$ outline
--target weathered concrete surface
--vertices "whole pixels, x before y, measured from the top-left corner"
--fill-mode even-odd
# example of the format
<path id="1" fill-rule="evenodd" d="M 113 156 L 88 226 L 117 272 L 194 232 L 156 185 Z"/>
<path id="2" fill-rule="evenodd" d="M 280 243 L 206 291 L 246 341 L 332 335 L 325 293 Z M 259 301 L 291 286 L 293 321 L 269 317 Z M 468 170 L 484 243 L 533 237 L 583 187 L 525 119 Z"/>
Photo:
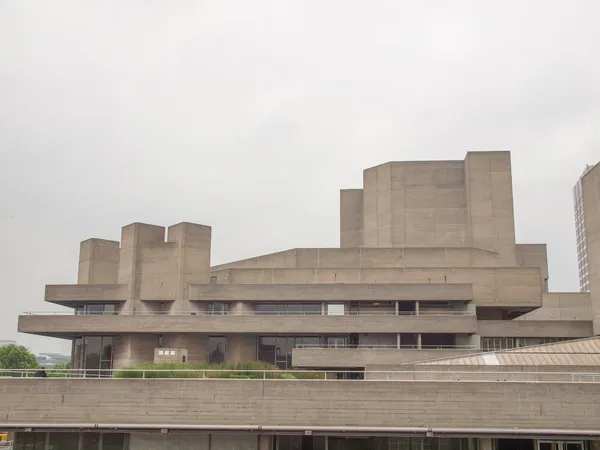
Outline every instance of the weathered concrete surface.
<path id="1" fill-rule="evenodd" d="M 1 379 L 0 384 L 0 403 L 2 407 L 0 425 L 33 423 L 156 424 L 299 426 L 319 426 L 531 428 L 578 430 L 600 430 L 599 383 L 397 382 L 387 381 L 257 380 L 188 380 L 110 379 L 106 380 L 74 379 Z"/>
<path id="2" fill-rule="evenodd" d="M 332 284 L 215 284 L 189 285 L 189 300 L 194 301 L 271 301 L 276 302 L 299 301 L 434 301 L 465 301 L 472 300 L 473 296 L 472 285 L 464 283 L 400 284 Z"/>
<path id="3" fill-rule="evenodd" d="M 579 338 L 592 336 L 592 322 L 548 320 L 547 321 L 509 320 L 478 320 L 478 334 L 483 337 L 562 337 Z"/>
<path id="4" fill-rule="evenodd" d="M 192 315 L 147 315 L 59 316 L 27 315 L 19 317 L 18 331 L 56 336 L 65 336 L 87 334 L 156 333 L 209 333 L 220 334 L 253 333 L 322 334 L 325 329 L 329 333 L 475 333 L 477 329 L 476 316 L 442 315 L 397 316 L 393 315 L 356 315 L 334 316 L 322 315 L 310 316 L 264 316 L 216 315 L 212 316 Z"/>

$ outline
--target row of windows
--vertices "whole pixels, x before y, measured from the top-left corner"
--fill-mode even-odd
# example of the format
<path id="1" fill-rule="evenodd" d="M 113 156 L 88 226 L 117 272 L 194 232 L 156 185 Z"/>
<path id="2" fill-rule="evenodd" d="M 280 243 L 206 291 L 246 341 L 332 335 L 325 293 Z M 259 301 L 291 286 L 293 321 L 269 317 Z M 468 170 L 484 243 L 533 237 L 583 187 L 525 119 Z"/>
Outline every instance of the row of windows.
<path id="1" fill-rule="evenodd" d="M 125 450 L 128 435 L 121 433 L 88 433 L 66 432 L 54 432 L 50 433 L 40 432 L 30 432 L 26 433 L 17 433 L 14 444 L 14 450 L 120 450 Z M 48 440 L 48 445 L 46 448 L 46 440 Z"/>
<path id="2" fill-rule="evenodd" d="M 494 351 L 518 348 L 537 345 L 540 345 L 569 340 L 571 338 L 553 337 L 530 337 L 526 338 L 520 337 L 521 338 L 513 337 L 481 337 L 481 347 L 483 351 Z"/>

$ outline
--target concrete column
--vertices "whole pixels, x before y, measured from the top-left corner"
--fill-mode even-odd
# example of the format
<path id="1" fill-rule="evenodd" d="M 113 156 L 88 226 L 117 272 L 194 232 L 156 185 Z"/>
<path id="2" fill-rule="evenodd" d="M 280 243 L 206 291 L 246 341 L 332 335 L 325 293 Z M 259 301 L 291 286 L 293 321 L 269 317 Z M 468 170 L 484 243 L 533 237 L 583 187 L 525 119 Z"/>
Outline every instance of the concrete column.
<path id="1" fill-rule="evenodd" d="M 241 302 L 237 301 L 239 302 L 234 302 L 230 303 L 229 308 L 229 315 L 250 315 L 254 312 L 253 308 L 252 303 L 248 302 Z"/>
<path id="2" fill-rule="evenodd" d="M 397 348 L 400 349 L 401 347 L 401 335 L 399 332 L 397 335 Z"/>
<path id="3" fill-rule="evenodd" d="M 417 338 L 417 348 L 420 349 L 422 348 L 422 337 L 421 333 L 418 333 Z"/>
<path id="4" fill-rule="evenodd" d="M 340 191 L 340 248 L 362 247 L 363 243 L 363 189 L 346 189 Z"/>
<path id="5" fill-rule="evenodd" d="M 480 438 L 482 439 L 478 439 L 478 450 L 493 450 L 493 443 L 491 438 Z"/>
<path id="6" fill-rule="evenodd" d="M 415 314 L 418 315 L 419 315 L 419 307 L 420 309 L 419 301 L 416 301 L 415 304 Z"/>
<path id="7" fill-rule="evenodd" d="M 600 450 L 600 441 L 596 440 L 592 440 L 590 441 L 589 442 L 590 446 L 590 450 Z"/>
<path id="8" fill-rule="evenodd" d="M 274 436 L 272 435 L 259 435 L 258 450 L 273 450 L 273 444 Z"/>
<path id="9" fill-rule="evenodd" d="M 227 349 L 226 362 L 252 362 L 257 360 L 257 338 L 255 335 L 236 334 L 227 336 Z"/>
<path id="10" fill-rule="evenodd" d="M 321 315 L 327 315 L 327 304 L 326 302 L 322 302 L 321 305 Z"/>
<path id="11" fill-rule="evenodd" d="M 117 284 L 118 275 L 119 253 L 119 242 L 99 239 L 89 239 L 80 243 L 79 267 L 78 272 L 78 284 Z"/>
<path id="12" fill-rule="evenodd" d="M 398 315 L 399 315 L 399 303 L 397 300 L 395 303 L 395 314 Z"/>

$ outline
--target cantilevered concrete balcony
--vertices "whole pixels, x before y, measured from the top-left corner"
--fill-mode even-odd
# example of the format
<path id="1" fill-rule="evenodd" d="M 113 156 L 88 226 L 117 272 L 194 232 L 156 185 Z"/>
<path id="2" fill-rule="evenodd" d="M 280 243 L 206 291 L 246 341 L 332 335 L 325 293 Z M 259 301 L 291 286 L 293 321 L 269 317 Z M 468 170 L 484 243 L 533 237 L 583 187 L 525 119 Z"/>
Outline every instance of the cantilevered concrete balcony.
<path id="1" fill-rule="evenodd" d="M 546 430 L 558 431 L 567 435 L 578 430 L 600 437 L 600 411 L 597 400 L 600 396 L 600 382 L 573 382 L 570 377 L 561 382 L 500 382 L 482 377 L 480 381 L 449 381 L 447 376 L 442 381 L 314 380 L 174 379 L 75 379 L 48 378 L 44 379 L 12 378 L 0 380 L 0 396 L 3 413 L 0 417 L 0 428 L 55 428 L 60 427 L 105 429 L 111 428 L 159 430 L 185 427 L 208 430 L 273 431 L 324 431 L 328 429 L 370 431 L 423 432 L 470 435 L 509 434 L 513 436 Z"/>
<path id="2" fill-rule="evenodd" d="M 294 348 L 292 354 L 292 363 L 294 367 L 303 368 L 359 368 L 374 365 L 401 365 L 441 358 L 450 358 L 482 351 L 468 346 L 425 346 L 420 349 L 410 346 L 404 347 L 399 348 L 391 346 L 386 347 L 368 346 L 353 348 L 336 348 L 318 347 Z"/>
<path id="3" fill-rule="evenodd" d="M 472 284 L 448 284 L 444 283 L 418 284 L 351 284 L 335 283 L 333 284 L 241 284 L 237 285 L 225 284 L 213 284 L 191 285 L 189 289 L 189 299 L 197 301 L 272 301 L 276 302 L 289 301 L 464 301 L 471 301 L 473 297 Z"/>
<path id="4" fill-rule="evenodd" d="M 481 320 L 477 322 L 478 334 L 483 337 L 556 337 L 575 338 L 588 337 L 593 335 L 592 322 L 578 321 L 568 321 L 556 320 L 540 321 L 518 320 Z"/>
<path id="5" fill-rule="evenodd" d="M 168 314 L 103 315 L 76 315 L 61 313 L 26 314 L 19 317 L 19 331 L 28 333 L 52 336 L 72 336 L 77 335 L 135 333 L 196 333 L 229 334 L 241 333 L 252 334 L 283 334 L 364 333 L 458 333 L 471 334 L 476 332 L 477 324 L 475 315 L 471 312 L 453 312 L 449 311 L 417 315 L 413 314 L 396 315 L 391 313 L 348 315 L 261 315 L 254 313 L 219 315 L 192 313 L 174 315 Z"/>
<path id="6" fill-rule="evenodd" d="M 85 284 L 78 284 L 76 285 L 47 285 L 45 292 L 45 301 L 68 306 L 80 303 L 91 303 L 96 302 L 100 303 L 115 302 L 125 302 L 128 294 L 128 285 L 112 284 L 101 284 L 97 285 Z"/>

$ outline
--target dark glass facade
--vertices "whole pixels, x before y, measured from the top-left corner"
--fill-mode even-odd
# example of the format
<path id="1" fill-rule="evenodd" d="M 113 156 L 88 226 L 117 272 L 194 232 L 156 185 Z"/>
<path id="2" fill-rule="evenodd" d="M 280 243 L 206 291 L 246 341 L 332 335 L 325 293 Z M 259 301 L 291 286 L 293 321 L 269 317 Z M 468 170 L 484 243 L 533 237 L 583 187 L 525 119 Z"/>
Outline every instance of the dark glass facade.
<path id="1" fill-rule="evenodd" d="M 290 315 L 321 315 L 321 304 L 319 303 L 296 304 L 296 303 L 291 304 L 281 303 L 256 303 L 254 309 L 255 313 L 259 314 Z"/>
<path id="2" fill-rule="evenodd" d="M 99 369 L 112 369 L 113 357 L 113 336 L 85 336 L 74 339 L 72 358 L 72 369 L 85 369 L 85 376 L 97 377 L 104 376 L 110 377 L 110 372 L 102 373 Z"/>
<path id="3" fill-rule="evenodd" d="M 116 314 L 116 304 L 82 304 L 75 307 L 75 315 L 95 315 Z"/>
<path id="4" fill-rule="evenodd" d="M 258 360 L 273 364 L 282 369 L 288 369 L 292 368 L 292 351 L 295 346 L 319 346 L 322 342 L 322 336 L 263 336 L 258 338 Z"/>
<path id="5" fill-rule="evenodd" d="M 208 362 L 211 364 L 221 364 L 226 362 L 226 352 L 227 342 L 226 337 L 222 336 L 209 336 L 209 343 Z"/>

